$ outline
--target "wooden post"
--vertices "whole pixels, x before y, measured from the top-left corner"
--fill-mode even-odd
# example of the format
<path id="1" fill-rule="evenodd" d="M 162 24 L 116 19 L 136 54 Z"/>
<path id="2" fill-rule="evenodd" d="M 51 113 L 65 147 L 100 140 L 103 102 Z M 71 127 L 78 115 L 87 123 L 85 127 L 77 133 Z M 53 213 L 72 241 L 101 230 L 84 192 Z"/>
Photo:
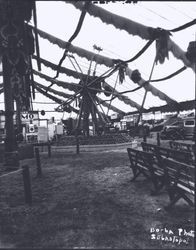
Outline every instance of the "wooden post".
<path id="1" fill-rule="evenodd" d="M 76 138 L 76 154 L 79 154 L 80 150 L 79 147 L 79 139 L 77 135 Z"/>
<path id="2" fill-rule="evenodd" d="M 147 141 L 147 137 L 146 134 L 144 134 L 143 139 L 143 140 L 146 144 Z"/>
<path id="3" fill-rule="evenodd" d="M 50 159 L 51 155 L 51 145 L 49 141 L 48 146 L 48 156 Z"/>
<path id="4" fill-rule="evenodd" d="M 37 176 L 41 176 L 42 174 L 41 163 L 40 159 L 39 148 L 36 147 L 35 150 L 36 159 L 37 167 Z"/>
<path id="5" fill-rule="evenodd" d="M 160 144 L 160 135 L 161 134 L 157 133 L 157 146 L 160 146 L 161 142 Z"/>
<path id="6" fill-rule="evenodd" d="M 24 188 L 25 202 L 30 205 L 32 204 L 32 195 L 31 184 L 30 177 L 29 168 L 26 164 L 25 166 L 22 166 L 22 172 L 23 178 Z"/>
<path id="7" fill-rule="evenodd" d="M 17 169 L 19 166 L 19 160 L 17 146 L 16 138 L 14 128 L 13 116 L 14 114 L 14 102 L 12 92 L 11 82 L 10 80 L 9 71 L 11 68 L 8 61 L 7 57 L 4 56 L 2 61 L 3 71 L 4 94 L 5 108 L 5 128 L 6 132 L 5 145 L 5 164 L 7 169 Z"/>

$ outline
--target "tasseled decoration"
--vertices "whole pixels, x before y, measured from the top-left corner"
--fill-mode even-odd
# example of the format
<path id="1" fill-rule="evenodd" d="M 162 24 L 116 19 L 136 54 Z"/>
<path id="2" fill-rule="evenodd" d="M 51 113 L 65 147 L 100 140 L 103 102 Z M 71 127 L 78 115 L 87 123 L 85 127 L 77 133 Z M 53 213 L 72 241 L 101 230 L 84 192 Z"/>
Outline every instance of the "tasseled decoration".
<path id="1" fill-rule="evenodd" d="M 187 51 L 186 56 L 191 63 L 196 63 L 196 41 L 191 41 L 189 44 Z"/>
<path id="2" fill-rule="evenodd" d="M 119 67 L 119 80 L 120 84 L 122 84 L 125 78 L 126 69 L 127 65 L 125 64 L 121 64 Z"/>
<path id="3" fill-rule="evenodd" d="M 155 29 L 149 28 L 149 34 L 151 35 L 152 39 L 156 39 L 156 63 L 164 64 L 165 58 L 168 58 L 169 60 L 169 55 L 168 44 L 169 36 L 172 34 L 168 31 L 160 28 Z"/>

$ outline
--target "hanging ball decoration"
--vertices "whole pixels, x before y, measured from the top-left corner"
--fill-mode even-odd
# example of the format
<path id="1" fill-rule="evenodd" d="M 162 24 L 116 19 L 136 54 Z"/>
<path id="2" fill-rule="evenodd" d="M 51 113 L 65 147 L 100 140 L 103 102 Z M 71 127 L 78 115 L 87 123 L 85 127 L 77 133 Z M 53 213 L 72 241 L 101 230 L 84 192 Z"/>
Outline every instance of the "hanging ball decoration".
<path id="1" fill-rule="evenodd" d="M 111 90 L 109 86 L 105 86 L 104 89 L 106 91 L 111 92 Z M 111 94 L 112 93 L 105 93 L 104 91 L 105 96 L 109 97 Z"/>
<path id="2" fill-rule="evenodd" d="M 191 41 L 189 44 L 187 51 L 186 56 L 191 63 L 196 63 L 196 41 Z"/>
<path id="3" fill-rule="evenodd" d="M 44 116 L 45 115 L 45 111 L 43 110 L 41 110 L 41 115 Z"/>
<path id="4" fill-rule="evenodd" d="M 141 79 L 141 75 L 139 71 L 137 70 L 135 70 L 132 72 L 131 79 L 134 83 L 138 83 Z"/>
<path id="5" fill-rule="evenodd" d="M 71 108 L 68 106 L 64 106 L 63 109 L 63 111 L 66 111 L 67 113 L 71 113 Z"/>

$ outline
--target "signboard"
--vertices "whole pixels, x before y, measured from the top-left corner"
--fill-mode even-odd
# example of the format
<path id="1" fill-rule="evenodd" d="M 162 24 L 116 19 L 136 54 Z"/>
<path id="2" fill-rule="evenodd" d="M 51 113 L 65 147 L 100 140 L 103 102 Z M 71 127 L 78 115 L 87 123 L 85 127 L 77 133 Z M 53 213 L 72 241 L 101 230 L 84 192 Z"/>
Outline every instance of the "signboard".
<path id="1" fill-rule="evenodd" d="M 58 135 L 62 135 L 63 133 L 63 125 L 59 124 L 57 124 L 56 127 L 56 134 Z"/>
<path id="2" fill-rule="evenodd" d="M 45 127 L 38 127 L 38 135 L 37 136 L 38 142 L 47 142 L 48 140 L 48 129 Z"/>
<path id="3" fill-rule="evenodd" d="M 22 122 L 26 122 L 32 120 L 37 120 L 39 117 L 38 112 L 32 112 L 26 113 L 28 112 L 25 112 L 21 113 L 21 120 Z"/>

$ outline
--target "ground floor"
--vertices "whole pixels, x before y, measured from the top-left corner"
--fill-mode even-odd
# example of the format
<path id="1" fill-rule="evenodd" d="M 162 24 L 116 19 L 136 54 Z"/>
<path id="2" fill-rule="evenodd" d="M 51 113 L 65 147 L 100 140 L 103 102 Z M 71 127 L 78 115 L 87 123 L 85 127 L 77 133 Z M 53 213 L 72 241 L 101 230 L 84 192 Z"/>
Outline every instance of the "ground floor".
<path id="1" fill-rule="evenodd" d="M 82 152 L 76 156 L 75 150 L 67 152 L 53 152 L 52 158 L 48 158 L 46 153 L 41 155 L 43 177 L 37 177 L 35 160 L 26 160 L 21 163 L 31 166 L 30 170 L 33 200 L 32 206 L 25 205 L 23 185 L 21 173 L 6 177 L 1 179 L 0 190 L 1 194 L 0 209 L 1 224 L 0 231 L 0 247 L 33 247 L 40 248 L 57 247 L 73 249 L 77 248 L 144 249 L 193 249 L 193 238 L 190 231 L 194 229 L 194 211 L 183 201 L 179 201 L 171 211 L 165 211 L 164 206 L 170 201 L 165 191 L 157 196 L 151 196 L 151 183 L 142 177 L 131 183 L 132 174 L 126 149 L 117 147 L 103 150 L 95 150 L 91 152 Z"/>

